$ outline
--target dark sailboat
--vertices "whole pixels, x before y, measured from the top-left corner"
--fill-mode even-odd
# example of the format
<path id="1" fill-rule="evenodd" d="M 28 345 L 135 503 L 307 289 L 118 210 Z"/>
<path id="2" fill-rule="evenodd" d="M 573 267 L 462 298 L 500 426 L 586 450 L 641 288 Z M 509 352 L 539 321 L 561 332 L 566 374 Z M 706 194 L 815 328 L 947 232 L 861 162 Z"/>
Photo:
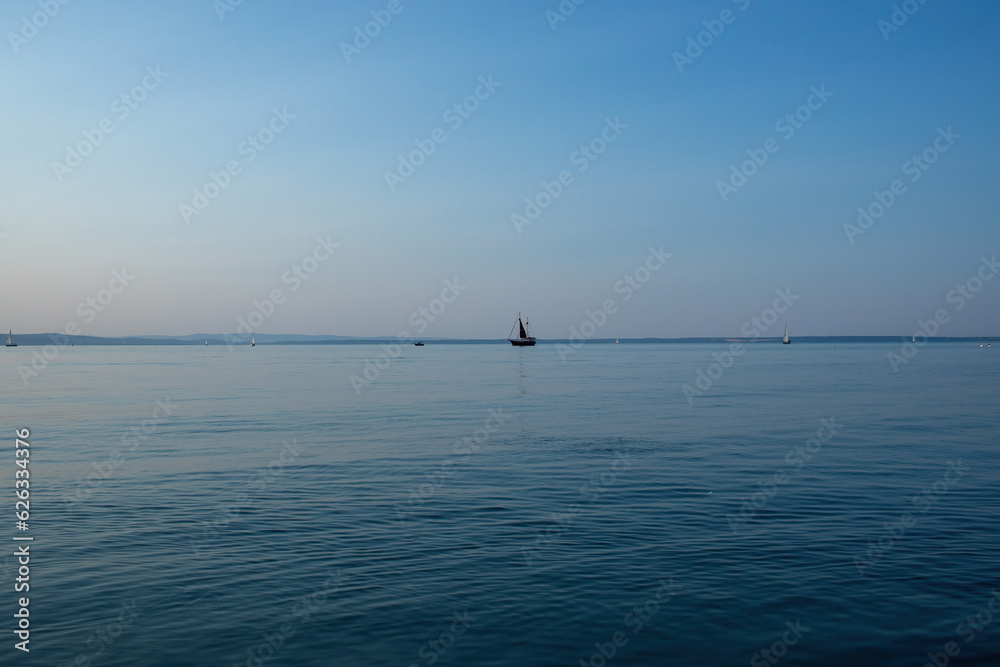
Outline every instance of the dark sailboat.
<path id="1" fill-rule="evenodd" d="M 519 338 L 511 338 L 509 335 L 507 340 L 514 346 L 534 346 L 536 342 L 535 338 L 528 335 L 526 328 L 527 320 L 522 324 L 520 312 L 517 319 L 517 321 L 510 332 L 512 335 L 515 327 L 519 328 Z"/>

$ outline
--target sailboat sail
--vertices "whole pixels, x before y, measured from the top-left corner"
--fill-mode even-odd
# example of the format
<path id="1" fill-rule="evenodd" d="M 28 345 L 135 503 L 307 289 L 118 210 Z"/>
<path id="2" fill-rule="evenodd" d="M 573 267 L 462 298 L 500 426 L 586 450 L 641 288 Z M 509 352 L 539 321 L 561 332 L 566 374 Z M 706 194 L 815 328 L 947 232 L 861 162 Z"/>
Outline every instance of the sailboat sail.
<path id="1" fill-rule="evenodd" d="M 527 338 L 527 334 L 523 325 L 521 322 L 520 316 L 518 319 L 519 327 L 520 338 L 525 339 L 523 338 Z"/>

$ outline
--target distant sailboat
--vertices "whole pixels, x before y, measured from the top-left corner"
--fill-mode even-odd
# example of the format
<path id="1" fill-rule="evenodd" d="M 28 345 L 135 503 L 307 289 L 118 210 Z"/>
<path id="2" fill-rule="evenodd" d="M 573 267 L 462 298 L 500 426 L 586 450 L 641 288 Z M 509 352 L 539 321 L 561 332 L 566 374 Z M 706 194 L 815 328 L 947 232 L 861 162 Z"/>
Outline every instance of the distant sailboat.
<path id="1" fill-rule="evenodd" d="M 526 329 L 527 319 L 523 325 L 522 323 L 520 312 L 517 319 L 507 339 L 513 346 L 534 346 L 536 342 L 535 338 L 529 335 Z M 515 327 L 519 328 L 519 334 L 518 338 L 511 338 L 510 336 L 513 332 Z"/>
<path id="2" fill-rule="evenodd" d="M 786 344 L 790 344 L 790 341 L 788 333 L 788 328 L 786 323 L 786 325 L 784 335 L 782 343 L 788 345 Z"/>
<path id="3" fill-rule="evenodd" d="M 252 335 L 251 346 L 254 347 L 255 345 L 255 338 L 253 334 Z"/>
<path id="4" fill-rule="evenodd" d="M 208 344 L 207 338 L 205 341 L 205 346 L 209 345 Z"/>
<path id="5" fill-rule="evenodd" d="M 619 340 L 620 339 L 616 338 L 615 344 L 619 344 Z"/>
<path id="6" fill-rule="evenodd" d="M 6 347 L 17 347 L 17 346 L 12 340 L 12 330 L 9 331 L 8 339 L 6 343 Z"/>

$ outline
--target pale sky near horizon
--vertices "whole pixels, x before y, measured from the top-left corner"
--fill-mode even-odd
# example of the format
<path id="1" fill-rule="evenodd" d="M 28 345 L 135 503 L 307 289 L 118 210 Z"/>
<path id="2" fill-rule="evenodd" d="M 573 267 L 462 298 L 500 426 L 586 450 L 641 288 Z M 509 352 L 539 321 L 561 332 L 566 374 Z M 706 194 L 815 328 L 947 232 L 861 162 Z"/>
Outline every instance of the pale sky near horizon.
<path id="1" fill-rule="evenodd" d="M 75 321 L 84 334 L 102 336 L 230 332 L 277 288 L 286 300 L 256 328 L 259 332 L 379 336 L 414 330 L 410 318 L 456 279 L 465 289 L 423 333 L 426 337 L 497 338 L 506 335 L 519 310 L 528 315 L 539 338 L 565 338 L 609 298 L 617 306 L 598 337 L 730 336 L 773 303 L 778 288 L 800 297 L 767 335 L 778 335 L 786 322 L 795 335 L 908 335 L 940 308 L 950 316 L 941 336 L 1000 335 L 1000 279 L 987 281 L 971 300 L 948 293 L 982 271 L 982 258 L 1000 254 L 1000 169 L 1000 4 L 989 0 L 809 3 L 718 0 L 681 3 L 587 1 L 557 22 L 560 1 L 486 3 L 389 0 L 341 3 L 247 0 L 222 12 L 226 0 L 128 1 L 9 0 L 0 10 L 0 80 L 2 213 L 0 217 L 0 327 L 26 333 L 61 331 Z M 646 263 L 652 248 L 672 255 L 629 300 L 614 285 Z M 135 278 L 90 320 L 86 306 L 121 270 Z M 319 238 L 340 245 L 303 281 L 290 272 L 317 249 Z M 844 232 L 862 207 L 879 211 L 876 193 L 891 205 L 861 235 Z M 184 211 L 213 180 L 229 183 L 197 215 Z M 540 196 L 549 205 L 519 231 L 512 217 Z M 753 155 L 745 182 L 720 194 L 719 182 Z M 434 148 L 409 175 L 399 158 L 419 149 Z M 368 22 L 374 36 L 345 51 Z M 933 165 L 911 162 L 927 150 Z M 917 9 L 894 17 L 893 4 Z M 601 155 L 578 152 L 592 142 Z"/>

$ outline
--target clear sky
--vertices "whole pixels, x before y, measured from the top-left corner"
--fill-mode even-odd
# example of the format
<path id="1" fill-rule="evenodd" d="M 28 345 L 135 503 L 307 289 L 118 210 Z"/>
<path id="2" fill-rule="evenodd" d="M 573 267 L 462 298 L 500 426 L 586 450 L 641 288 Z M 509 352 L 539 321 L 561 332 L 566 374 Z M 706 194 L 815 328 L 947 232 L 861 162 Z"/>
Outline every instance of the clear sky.
<path id="1" fill-rule="evenodd" d="M 505 337 L 517 312 L 527 313 L 538 337 L 564 338 L 608 298 L 616 304 L 600 337 L 736 336 L 745 322 L 771 305 L 777 288 L 800 297 L 782 318 L 796 335 L 907 335 L 942 307 L 950 316 L 940 335 L 1000 335 L 1000 278 L 986 283 L 960 311 L 948 292 L 980 271 L 982 257 L 1000 253 L 1000 39 L 1000 4 L 992 0 L 910 2 L 892 24 L 893 2 L 866 0 L 819 3 L 748 0 L 585 2 L 563 18 L 558 0 L 350 2 L 231 0 L 7 0 L 0 9 L 0 118 L 0 280 L 0 327 L 27 333 L 60 331 L 73 320 L 85 334 L 109 336 L 233 331 L 273 289 L 285 298 L 257 330 L 268 333 L 395 335 L 455 277 L 465 289 L 424 332 L 427 337 Z M 646 262 L 651 247 L 673 254 L 627 302 L 614 285 Z M 852 244 L 844 227 L 876 201 L 875 190 L 895 200 Z M 290 272 L 317 249 L 318 236 L 340 245 L 303 281 Z M 530 225 L 511 221 L 544 192 L 543 180 L 557 195 Z M 196 188 L 203 192 L 213 173 L 226 185 L 195 215 Z M 120 291 L 98 314 L 80 306 L 110 284 Z M 434 148 L 410 174 L 399 158 L 419 149 L 415 141 Z M 729 177 L 752 154 L 767 160 L 743 181 Z M 612 139 L 601 155 L 577 153 L 603 134 Z M 929 148 L 934 164 L 906 164 Z M 111 279 L 125 268 L 127 287 Z"/>

